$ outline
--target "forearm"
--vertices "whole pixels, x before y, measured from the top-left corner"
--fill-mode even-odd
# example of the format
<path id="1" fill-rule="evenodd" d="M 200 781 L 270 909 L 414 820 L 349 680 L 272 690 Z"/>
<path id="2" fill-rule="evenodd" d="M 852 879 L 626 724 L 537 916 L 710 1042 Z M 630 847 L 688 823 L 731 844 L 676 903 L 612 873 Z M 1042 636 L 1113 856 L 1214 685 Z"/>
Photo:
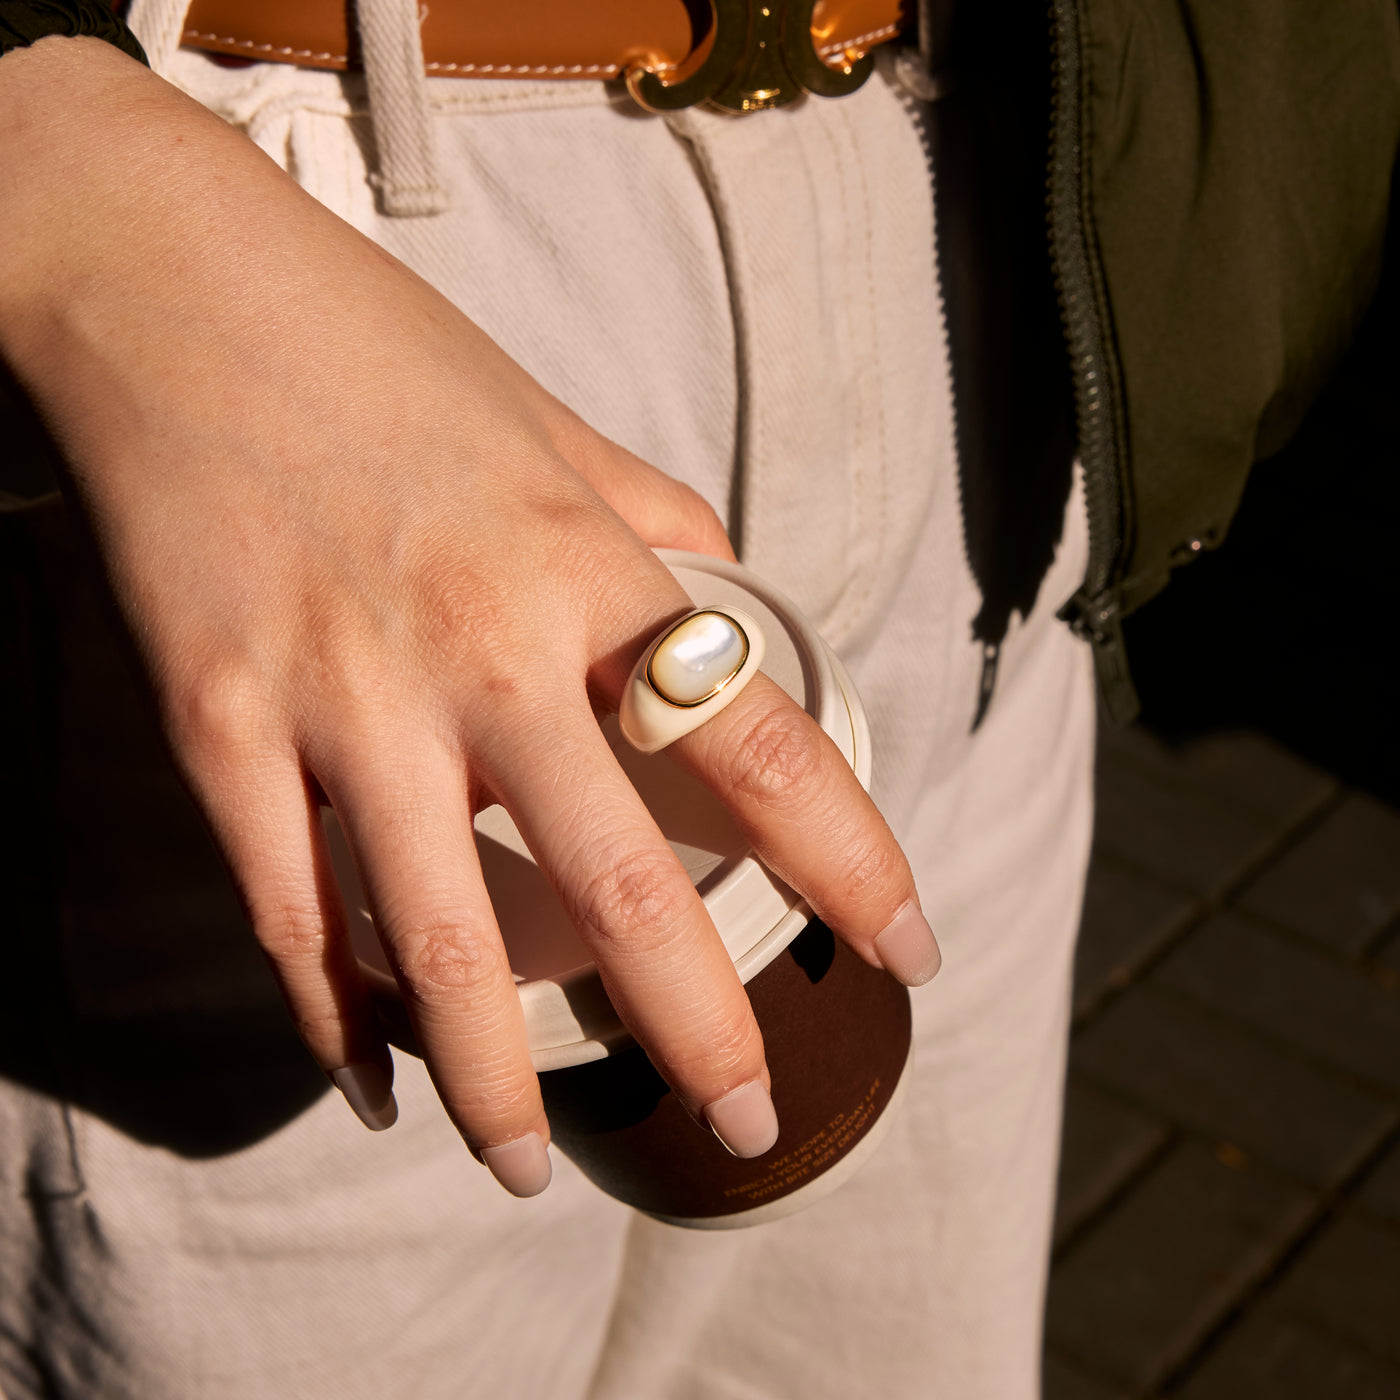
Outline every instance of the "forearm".
<path id="1" fill-rule="evenodd" d="M 97 39 L 50 38 L 0 59 L 0 267 L 0 351 L 37 402 L 76 468 L 118 457 L 125 426 L 149 445 L 150 384 L 162 384 L 171 403 L 194 381 L 203 396 L 222 384 L 236 390 L 241 414 L 257 415 L 261 401 L 288 392 L 285 367 L 259 349 L 279 341 L 333 363 L 345 341 L 344 284 L 367 276 L 414 282 L 389 258 L 315 203 L 245 137 L 126 56 Z M 145 421 L 123 425 L 123 414 L 140 414 Z"/>
<path id="2" fill-rule="evenodd" d="M 143 241 L 163 231 L 166 256 L 178 250 L 182 229 L 169 199 L 169 213 L 152 207 L 151 191 L 170 189 L 173 197 L 191 173 L 193 149 L 216 138 L 215 119 L 112 46 L 91 38 L 50 37 L 0 58 L 0 262 L 6 273 L 0 288 L 0 350 L 27 365 L 69 309 L 123 297 L 139 298 L 149 293 L 153 270 L 142 265 Z"/>

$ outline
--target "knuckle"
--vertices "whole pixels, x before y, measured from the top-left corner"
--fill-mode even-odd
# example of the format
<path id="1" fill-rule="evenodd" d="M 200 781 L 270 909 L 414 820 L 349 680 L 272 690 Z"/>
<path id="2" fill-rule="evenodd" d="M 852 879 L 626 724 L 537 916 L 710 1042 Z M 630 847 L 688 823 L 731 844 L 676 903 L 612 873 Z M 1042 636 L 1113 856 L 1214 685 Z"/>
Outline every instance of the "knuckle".
<path id="1" fill-rule="evenodd" d="M 686 1085 L 728 1083 L 752 1078 L 763 1063 L 763 1041 L 746 999 L 739 1004 L 708 1016 L 700 1034 L 689 1038 L 685 1045 L 663 1050 L 657 1057 L 661 1073 L 670 1082 Z"/>
<path id="2" fill-rule="evenodd" d="M 317 908 L 290 901 L 272 901 L 251 909 L 252 920 L 259 943 L 271 958 L 303 961 L 323 956 L 327 939 L 326 922 Z"/>
<path id="3" fill-rule="evenodd" d="M 557 551 L 566 551 L 582 535 L 595 535 L 606 527 L 606 509 L 598 495 L 562 460 L 543 460 L 538 463 L 538 474 L 527 497 L 516 504 L 522 529 L 531 542 L 532 557 L 552 557 Z"/>
<path id="4" fill-rule="evenodd" d="M 426 624 L 430 638 L 439 650 L 450 652 L 461 638 L 474 639 L 479 634 L 492 632 L 491 619 L 500 612 L 501 601 L 490 587 L 460 567 L 437 570 L 427 586 Z"/>
<path id="5" fill-rule="evenodd" d="M 870 840 L 858 849 L 836 874 L 829 892 L 829 898 L 844 908 L 857 908 L 875 904 L 900 903 L 910 879 L 907 861 L 891 840 Z"/>
<path id="6" fill-rule="evenodd" d="M 469 920 L 440 917 L 396 932 L 392 941 L 392 958 L 406 996 L 419 1005 L 457 1000 L 480 979 L 489 961 L 488 941 L 483 931 L 474 931 Z"/>
<path id="7" fill-rule="evenodd" d="M 550 444 L 557 454 L 577 470 L 583 472 L 600 460 L 605 459 L 606 441 L 577 414 L 559 404 L 556 412 L 549 414 L 546 421 Z"/>
<path id="8" fill-rule="evenodd" d="M 621 570 L 627 568 L 632 545 L 620 531 L 616 521 L 597 500 L 570 504 L 562 517 L 563 528 L 551 543 L 551 556 L 561 578 L 567 581 L 576 598 L 586 600 L 606 597 L 617 592 Z"/>
<path id="9" fill-rule="evenodd" d="M 542 1111 L 538 1082 L 532 1074 L 521 1076 L 512 1074 L 480 1086 L 478 1093 L 456 1105 L 458 1113 L 467 1126 L 466 1135 L 479 1146 L 490 1146 L 497 1142 L 508 1142 L 518 1136 L 522 1127 L 532 1126 Z"/>
<path id="10" fill-rule="evenodd" d="M 440 557 L 425 563 L 419 578 L 417 606 L 421 627 L 422 645 L 434 662 L 452 662 L 469 657 L 474 665 L 498 663 L 499 639 L 508 632 L 510 623 L 509 599 L 500 582 L 486 571 L 474 568 L 457 552 L 444 548 Z"/>
<path id="11" fill-rule="evenodd" d="M 426 587 L 426 637 L 436 653 L 449 657 L 468 651 L 477 661 L 493 651 L 497 640 L 510 625 L 508 600 L 497 585 L 461 568 L 446 568 L 435 572 Z"/>
<path id="12" fill-rule="evenodd" d="M 422 654 L 432 667 L 445 669 L 477 690 L 512 694 L 549 674 L 560 637 L 571 637 L 574 610 L 608 580 L 597 512 L 584 503 L 543 487 L 533 498 L 514 507 L 513 537 L 529 543 L 510 571 L 502 572 L 496 560 L 481 561 L 454 540 L 441 546 L 422 562 L 416 583 L 417 635 Z M 559 618 L 559 634 L 540 631 L 541 615 Z M 530 637 L 531 645 L 522 645 L 522 637 Z"/>
<path id="13" fill-rule="evenodd" d="M 819 772 L 821 755 L 811 740 L 810 729 L 803 715 L 781 707 L 762 712 L 728 749 L 729 778 L 735 792 L 766 805 L 777 805 L 807 789 Z"/>
<path id="14" fill-rule="evenodd" d="M 601 872 L 585 883 L 571 902 L 571 913 L 581 933 L 600 942 L 625 942 L 630 948 L 654 946 L 666 941 L 682 914 L 684 898 L 690 887 L 687 881 L 682 890 L 670 850 L 634 849 L 606 862 Z"/>
<path id="15" fill-rule="evenodd" d="M 169 698 L 167 727 L 178 744 L 184 744 L 214 761 L 229 760 L 245 752 L 259 737 L 270 701 L 264 683 L 256 673 L 240 666 L 208 667 L 189 679 Z"/>

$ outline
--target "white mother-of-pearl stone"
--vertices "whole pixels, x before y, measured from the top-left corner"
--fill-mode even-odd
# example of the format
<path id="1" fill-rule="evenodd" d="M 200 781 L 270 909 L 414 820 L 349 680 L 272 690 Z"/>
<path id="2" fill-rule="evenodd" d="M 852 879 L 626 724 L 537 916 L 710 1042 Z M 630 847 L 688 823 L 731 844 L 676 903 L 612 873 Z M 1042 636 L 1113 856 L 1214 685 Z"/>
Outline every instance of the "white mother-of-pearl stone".
<path id="1" fill-rule="evenodd" d="M 704 612 L 682 620 L 660 643 L 653 654 L 648 669 L 653 686 L 662 697 L 677 705 L 697 704 L 737 673 L 743 665 L 747 649 L 745 635 L 731 619 L 715 612 Z"/>

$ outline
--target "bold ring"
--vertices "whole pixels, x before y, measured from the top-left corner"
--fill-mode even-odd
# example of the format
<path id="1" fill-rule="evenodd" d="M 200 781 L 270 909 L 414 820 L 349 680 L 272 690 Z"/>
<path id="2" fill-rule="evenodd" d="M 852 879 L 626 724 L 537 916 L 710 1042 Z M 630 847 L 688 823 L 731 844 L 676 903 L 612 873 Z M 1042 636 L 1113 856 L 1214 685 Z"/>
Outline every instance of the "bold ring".
<path id="1" fill-rule="evenodd" d="M 669 625 L 649 646 L 633 669 L 622 695 L 619 717 L 622 734 L 631 746 L 645 754 L 656 752 L 705 723 L 737 697 L 762 664 L 765 640 L 757 623 L 745 613 L 724 605 L 697 609 Z"/>

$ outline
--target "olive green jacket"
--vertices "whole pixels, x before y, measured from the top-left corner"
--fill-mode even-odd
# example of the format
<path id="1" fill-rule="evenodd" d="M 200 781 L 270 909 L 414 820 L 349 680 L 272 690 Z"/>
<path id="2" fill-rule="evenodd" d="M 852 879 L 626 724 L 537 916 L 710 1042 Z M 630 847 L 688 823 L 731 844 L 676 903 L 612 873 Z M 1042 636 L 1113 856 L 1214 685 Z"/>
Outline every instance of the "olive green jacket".
<path id="1" fill-rule="evenodd" d="M 1090 514 L 1091 556 L 1086 583 L 1065 614 L 1093 642 L 1109 714 L 1128 718 L 1136 707 L 1123 658 L 1120 619 L 1163 587 L 1173 566 L 1222 541 L 1251 465 L 1282 447 L 1338 363 L 1370 300 L 1378 278 L 1400 128 L 1400 13 L 1394 0 L 1051 0 L 1054 47 L 1049 199 L 1051 250 L 1074 382 L 1075 420 Z"/>
<path id="2" fill-rule="evenodd" d="M 921 46 L 937 74 L 942 46 L 961 63 L 954 30 L 975 31 L 973 64 L 987 81 L 934 106 L 935 167 L 953 194 L 938 223 L 959 402 L 959 440 L 968 553 L 985 598 L 972 630 L 988 649 L 979 717 L 990 699 L 998 650 L 1013 611 L 1028 612 L 1052 551 L 1073 448 L 1083 463 L 1091 553 L 1085 584 L 1064 611 L 1068 623 L 1092 641 L 1108 713 L 1128 719 L 1137 707 L 1122 650 L 1121 618 L 1163 587 L 1173 566 L 1222 541 L 1251 465 L 1284 444 L 1339 361 L 1377 282 L 1400 127 L 1400 17 L 1395 0 L 1049 0 L 1048 27 L 1044 0 L 920 0 Z M 977 282 L 972 247 L 996 241 L 995 224 L 1010 227 L 1003 260 Z M 1049 269 L 1038 229 L 1048 130 Z M 1007 326 L 1002 344 L 977 347 L 977 322 Z M 1030 117 L 1030 139 L 1004 128 L 1008 109 Z M 1073 428 L 1057 426 L 1056 397 L 1073 398 Z M 1067 392 L 1060 397 L 1047 366 L 1067 360 Z M 1037 244 L 1026 258 L 1014 230 L 1029 228 Z M 1048 277 L 1053 276 L 1061 326 L 1053 323 Z M 958 325 L 974 330 L 964 354 Z"/>

